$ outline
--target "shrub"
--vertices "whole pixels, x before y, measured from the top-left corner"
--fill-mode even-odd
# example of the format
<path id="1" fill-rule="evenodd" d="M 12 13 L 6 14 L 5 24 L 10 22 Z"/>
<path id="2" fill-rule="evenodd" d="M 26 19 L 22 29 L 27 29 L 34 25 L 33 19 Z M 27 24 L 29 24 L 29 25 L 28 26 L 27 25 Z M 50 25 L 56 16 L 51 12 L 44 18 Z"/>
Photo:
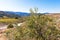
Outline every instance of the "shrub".
<path id="1" fill-rule="evenodd" d="M 9 24 L 7 28 L 12 28 L 15 27 L 11 24 Z"/>
<path id="2" fill-rule="evenodd" d="M 46 15 L 42 15 L 38 16 L 37 14 L 37 16 L 34 14 L 29 17 L 28 18 L 27 16 L 28 20 L 26 20 L 24 24 L 22 25 L 24 26 L 16 27 L 17 28 L 13 30 L 15 31 L 11 30 L 13 31 L 9 33 L 8 36 L 10 36 L 11 40 L 13 39 L 14 40 L 58 40 L 59 37 L 60 39 L 60 29 L 59 31 L 56 27 L 53 19 Z M 11 33 L 12 37 L 10 35 Z"/>
<path id="3" fill-rule="evenodd" d="M 58 40 L 58 38 L 60 38 L 59 34 L 60 36 L 60 30 L 57 29 L 56 26 L 55 27 L 53 21 L 49 21 L 53 19 L 50 19 L 50 17 L 44 16 L 40 16 L 38 20 L 37 18 L 39 17 L 35 18 L 28 18 L 31 20 L 27 20 L 22 26 L 18 27 L 15 27 L 17 28 L 13 30 L 15 31 L 11 30 L 13 31 L 9 30 L 11 31 L 8 35 L 11 39 L 12 40 L 12 39 L 15 40 Z M 35 15 L 35 17 L 36 17 L 36 16 Z"/>

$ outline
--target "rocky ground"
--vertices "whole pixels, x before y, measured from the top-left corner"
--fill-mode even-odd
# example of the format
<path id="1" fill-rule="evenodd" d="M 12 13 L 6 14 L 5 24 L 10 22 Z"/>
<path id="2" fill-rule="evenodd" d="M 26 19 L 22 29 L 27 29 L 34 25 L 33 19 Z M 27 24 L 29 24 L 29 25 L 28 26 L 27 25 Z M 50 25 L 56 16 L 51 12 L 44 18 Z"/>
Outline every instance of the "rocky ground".
<path id="1" fill-rule="evenodd" d="M 0 33 L 0 40 L 8 40 L 4 33 Z"/>
<path id="2" fill-rule="evenodd" d="M 0 25 L 0 40 L 8 40 L 6 36 L 5 35 L 4 31 L 6 30 L 6 26 L 8 25 Z"/>

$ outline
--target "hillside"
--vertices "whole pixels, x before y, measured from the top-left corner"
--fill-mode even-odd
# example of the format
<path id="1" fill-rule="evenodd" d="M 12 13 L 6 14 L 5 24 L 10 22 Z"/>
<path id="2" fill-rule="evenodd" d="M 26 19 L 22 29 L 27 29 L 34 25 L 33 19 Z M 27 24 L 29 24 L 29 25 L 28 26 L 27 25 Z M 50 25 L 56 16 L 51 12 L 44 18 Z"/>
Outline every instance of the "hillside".
<path id="1" fill-rule="evenodd" d="M 60 13 L 50 13 L 46 14 L 46 15 L 56 18 L 60 18 Z"/>
<path id="2" fill-rule="evenodd" d="M 9 17 L 13 18 L 14 17 L 18 17 L 29 16 L 29 13 L 20 12 L 16 12 L 8 11 L 0 11 L 0 17 L 6 16 Z"/>

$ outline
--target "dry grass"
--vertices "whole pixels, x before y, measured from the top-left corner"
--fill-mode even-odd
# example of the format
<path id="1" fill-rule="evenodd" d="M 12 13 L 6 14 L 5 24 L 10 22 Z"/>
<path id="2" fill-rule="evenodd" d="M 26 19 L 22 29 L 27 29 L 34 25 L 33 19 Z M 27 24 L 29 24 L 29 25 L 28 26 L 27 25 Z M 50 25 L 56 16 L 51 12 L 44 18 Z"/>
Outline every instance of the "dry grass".
<path id="1" fill-rule="evenodd" d="M 18 19 L 10 18 L 6 19 L 0 19 L 0 23 L 14 23 L 18 21 Z"/>

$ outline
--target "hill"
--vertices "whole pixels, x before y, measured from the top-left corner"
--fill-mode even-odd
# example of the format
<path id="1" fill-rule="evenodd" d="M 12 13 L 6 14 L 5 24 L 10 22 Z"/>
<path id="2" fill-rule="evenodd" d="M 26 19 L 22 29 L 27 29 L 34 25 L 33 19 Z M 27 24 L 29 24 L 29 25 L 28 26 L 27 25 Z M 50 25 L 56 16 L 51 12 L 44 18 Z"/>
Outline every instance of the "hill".
<path id="1" fill-rule="evenodd" d="M 0 11 L 0 17 L 6 16 L 9 17 L 13 18 L 14 17 L 18 17 L 29 16 L 31 14 L 23 12 L 18 12 L 6 11 Z"/>

